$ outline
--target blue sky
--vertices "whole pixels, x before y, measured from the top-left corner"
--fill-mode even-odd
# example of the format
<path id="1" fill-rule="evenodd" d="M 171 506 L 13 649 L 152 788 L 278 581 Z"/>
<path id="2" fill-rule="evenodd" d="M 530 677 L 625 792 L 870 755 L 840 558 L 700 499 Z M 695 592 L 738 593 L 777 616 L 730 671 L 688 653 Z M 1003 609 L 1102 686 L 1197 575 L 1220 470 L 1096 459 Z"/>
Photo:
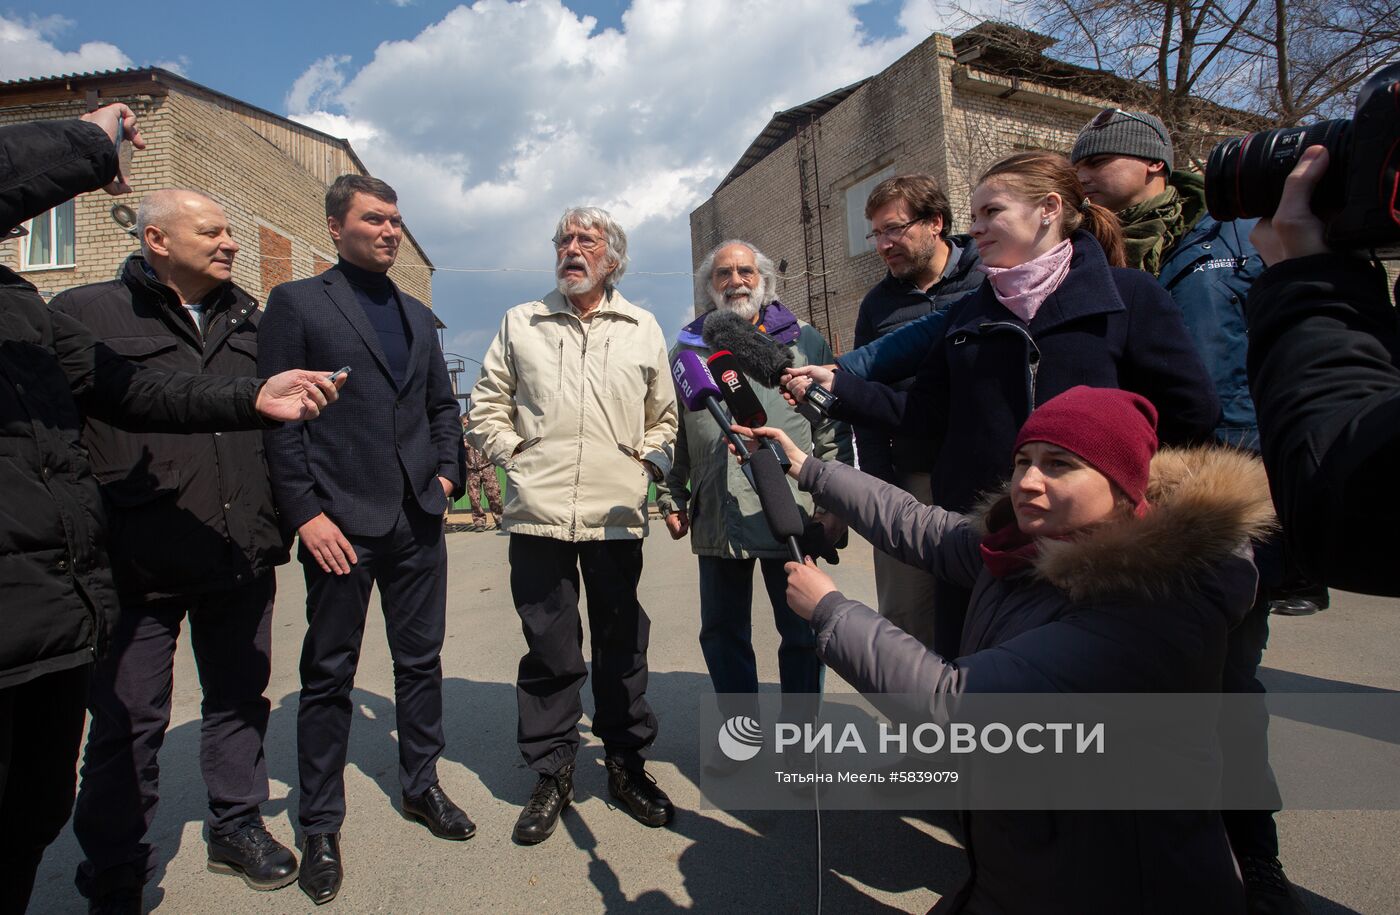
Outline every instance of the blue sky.
<path id="1" fill-rule="evenodd" d="M 370 170 L 396 186 L 407 222 L 436 265 L 434 302 L 447 326 L 448 350 L 479 359 L 508 306 L 540 296 L 552 286 L 547 239 L 563 206 L 590 203 L 608 207 L 629 232 L 633 267 L 621 291 L 655 313 L 670 336 L 691 308 L 688 213 L 704 200 L 772 113 L 878 71 L 942 25 L 932 0 L 590 0 L 480 0 L 472 5 L 425 0 L 299 0 L 228 5 L 170 4 L 150 17 L 97 2 L 48 2 L 41 7 L 7 6 L 0 0 L 0 80 L 123 66 L 165 65 L 202 84 L 350 140 Z"/>

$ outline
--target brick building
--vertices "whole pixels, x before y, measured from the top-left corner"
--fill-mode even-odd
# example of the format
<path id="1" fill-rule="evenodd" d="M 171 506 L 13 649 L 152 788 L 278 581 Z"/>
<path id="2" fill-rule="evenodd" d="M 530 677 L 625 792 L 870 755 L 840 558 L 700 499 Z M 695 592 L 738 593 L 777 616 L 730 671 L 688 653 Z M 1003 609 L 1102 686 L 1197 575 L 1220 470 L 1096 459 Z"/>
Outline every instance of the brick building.
<path id="1" fill-rule="evenodd" d="M 124 204 L 133 210 L 143 194 L 163 188 L 188 187 L 207 193 L 224 207 L 241 248 L 235 262 L 234 281 L 261 303 L 275 284 L 320 273 L 335 262 L 336 256 L 325 226 L 324 195 L 329 184 L 342 173 L 369 174 L 348 142 L 271 113 L 156 67 L 0 83 L 0 124 L 75 117 L 99 105 L 122 100 L 136 112 L 149 149 L 134 152 L 130 170 L 133 194 L 115 198 L 99 191 L 85 195 L 31 221 L 29 237 L 0 241 L 0 261 L 21 273 L 47 297 L 71 287 L 113 278 L 127 255 L 139 249 L 138 242 L 113 219 L 113 206 Z M 431 306 L 431 262 L 408 231 L 391 275 L 404 289 Z"/>
<path id="2" fill-rule="evenodd" d="M 934 175 L 950 195 L 954 232 L 966 231 L 972 188 L 982 170 L 998 158 L 1016 150 L 1043 148 L 1068 152 L 1081 126 L 1099 110 L 1141 99 L 1142 86 L 1103 71 L 1085 70 L 1042 55 L 1054 40 L 1003 24 L 985 23 L 955 38 L 935 33 L 881 73 L 774 116 L 705 203 L 690 214 L 693 266 L 724 239 L 741 238 L 754 243 L 779 265 L 779 298 L 822 331 L 838 353 L 850 348 L 860 300 L 887 270 L 865 235 L 870 227 L 863 213 L 868 192 L 882 179 L 896 174 L 922 172 Z M 1241 114 L 1203 106 L 1193 114 L 1204 136 L 1237 132 Z"/>

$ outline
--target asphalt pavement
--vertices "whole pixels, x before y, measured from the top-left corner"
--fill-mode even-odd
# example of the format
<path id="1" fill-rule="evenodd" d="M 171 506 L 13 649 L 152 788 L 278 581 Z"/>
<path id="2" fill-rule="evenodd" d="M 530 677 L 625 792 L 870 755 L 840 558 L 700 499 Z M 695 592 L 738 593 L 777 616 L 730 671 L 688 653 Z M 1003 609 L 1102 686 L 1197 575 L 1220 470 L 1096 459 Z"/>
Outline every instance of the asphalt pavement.
<path id="1" fill-rule="evenodd" d="M 696 721 L 699 694 L 710 687 L 698 643 L 697 569 L 687 541 L 672 542 L 656 522 L 646 546 L 640 598 L 652 620 L 648 696 L 661 724 L 648 766 L 679 811 L 670 827 L 649 830 L 612 805 L 607 797 L 601 745 L 587 729 L 593 700 L 585 688 L 584 744 L 575 781 L 577 800 L 552 838 L 533 848 L 512 844 L 511 828 L 535 781 L 516 751 L 514 679 L 524 642 L 510 598 L 505 534 L 455 531 L 448 535 L 450 574 L 447 639 L 443 654 L 447 750 L 438 767 L 442 786 L 478 823 L 477 836 L 461 844 L 439 840 L 400 816 L 391 668 L 377 598 L 370 612 L 354 697 L 355 713 L 346 776 L 348 814 L 341 837 L 346 873 L 343 890 L 322 913 L 345 912 L 833 912 L 923 912 L 962 880 L 967 868 L 948 813 L 855 811 L 725 811 L 701 809 Z M 239 879 L 206 872 L 203 833 L 205 794 L 198 767 L 200 690 L 187 638 L 177 657 L 173 718 L 161 756 L 161 803 L 149 840 L 158 847 L 159 871 L 144 895 L 146 907 L 176 913 L 298 913 L 316 909 L 294 884 L 275 893 L 253 893 Z M 1285 867 L 1316 914 L 1400 912 L 1400 811 L 1285 811 L 1278 819 Z M 1277 688 L 1325 692 L 1359 686 L 1400 690 L 1400 602 L 1334 592 L 1332 608 L 1312 617 L 1274 617 L 1264 678 Z M 302 572 L 295 563 L 279 570 L 267 751 L 272 797 L 262 808 L 271 832 L 284 843 L 294 842 L 296 668 L 305 624 Z M 81 912 L 85 907 L 71 880 L 81 856 L 70 827 L 47 852 L 30 912 Z M 875 594 L 870 549 L 858 540 L 832 574 L 847 595 L 871 602 Z M 756 589 L 754 637 L 764 689 L 777 689 L 777 640 L 760 583 Z M 827 692 L 851 691 L 839 678 L 828 673 Z"/>

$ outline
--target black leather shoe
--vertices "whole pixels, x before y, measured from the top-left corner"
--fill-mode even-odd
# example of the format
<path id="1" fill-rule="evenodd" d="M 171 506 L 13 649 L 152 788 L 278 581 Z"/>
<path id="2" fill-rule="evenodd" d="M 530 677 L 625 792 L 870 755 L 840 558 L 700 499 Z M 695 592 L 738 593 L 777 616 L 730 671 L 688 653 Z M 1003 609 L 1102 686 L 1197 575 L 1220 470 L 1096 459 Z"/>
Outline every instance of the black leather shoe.
<path id="1" fill-rule="evenodd" d="M 464 840 L 472 837 L 476 830 L 475 824 L 461 809 L 450 800 L 440 786 L 435 784 L 416 797 L 406 794 L 402 795 L 402 811 L 405 818 L 422 823 L 437 837 L 452 840 Z"/>
<path id="2" fill-rule="evenodd" d="M 215 873 L 241 876 L 250 888 L 260 891 L 272 891 L 286 886 L 296 878 L 298 871 L 297 860 L 292 851 L 274 839 L 261 822 L 253 822 L 226 836 L 210 835 L 208 842 L 208 870 Z"/>
<path id="3" fill-rule="evenodd" d="M 1289 598 L 1269 601 L 1269 612 L 1274 615 L 1295 616 L 1305 616 L 1317 613 L 1320 608 L 1314 601 L 1303 598 Z"/>
<path id="4" fill-rule="evenodd" d="M 660 827 L 669 823 L 674 814 L 674 806 L 652 777 L 639 765 L 632 767 L 621 762 L 609 759 L 604 761 L 609 774 L 608 781 L 609 794 L 631 813 L 640 822 L 651 827 Z"/>
<path id="5" fill-rule="evenodd" d="M 1238 858 L 1246 896 L 1246 912 L 1250 915 L 1308 915 L 1307 906 L 1287 878 L 1281 864 L 1277 858 L 1243 855 Z"/>
<path id="6" fill-rule="evenodd" d="M 529 800 L 520 813 L 513 834 L 515 841 L 524 845 L 538 844 L 548 838 L 556 828 L 561 813 L 574 799 L 572 778 L 574 771 L 573 765 L 569 765 L 552 774 L 541 774 Z"/>
<path id="7" fill-rule="evenodd" d="M 333 901 L 341 887 L 343 875 L 338 833 L 318 833 L 306 835 L 298 884 L 305 894 L 318 906 Z"/>

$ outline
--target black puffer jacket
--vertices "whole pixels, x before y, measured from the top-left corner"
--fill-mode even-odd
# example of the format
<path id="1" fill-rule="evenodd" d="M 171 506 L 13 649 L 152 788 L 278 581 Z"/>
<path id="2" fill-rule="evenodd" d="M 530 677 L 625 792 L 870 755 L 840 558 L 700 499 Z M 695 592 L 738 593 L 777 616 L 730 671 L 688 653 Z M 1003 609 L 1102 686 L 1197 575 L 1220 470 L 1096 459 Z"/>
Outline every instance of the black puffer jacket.
<path id="1" fill-rule="evenodd" d="M 0 266 L 0 500 L 0 659 L 0 689 L 91 661 L 116 615 L 116 597 L 108 558 L 102 500 L 80 441 L 83 412 L 129 426 L 187 431 L 260 427 L 254 405 L 260 383 L 255 379 L 173 376 L 130 363 L 102 344 L 78 322 L 50 310 L 30 283 Z M 0 232 L 83 192 L 103 186 L 116 172 L 114 146 L 99 127 L 79 120 L 0 127 Z"/>
<path id="2" fill-rule="evenodd" d="M 1398 503 L 1393 474 L 1400 465 L 1400 324 L 1388 291 L 1386 273 L 1378 266 L 1344 254 L 1327 253 L 1282 261 L 1267 269 L 1250 290 L 1246 305 L 1249 326 L 1248 377 L 1257 410 L 1262 454 L 1292 557 L 1305 570 L 1330 586 L 1372 594 L 1400 596 L 1400 576 L 1395 563 L 1396 534 L 1389 521 Z"/>
<path id="3" fill-rule="evenodd" d="M 127 432 L 89 416 L 82 431 L 93 471 L 102 489 L 110 528 L 110 553 L 117 586 L 124 602 L 225 590 L 242 585 L 288 560 L 288 542 L 280 531 L 264 457 L 262 433 L 255 431 L 193 435 Z M 234 283 L 221 284 L 204 299 L 204 334 L 198 331 L 175 293 L 152 276 L 139 254 L 126 262 L 121 279 L 77 288 L 54 297 L 50 307 L 78 319 L 116 352 L 147 367 L 205 375 L 256 376 L 258 304 Z"/>

